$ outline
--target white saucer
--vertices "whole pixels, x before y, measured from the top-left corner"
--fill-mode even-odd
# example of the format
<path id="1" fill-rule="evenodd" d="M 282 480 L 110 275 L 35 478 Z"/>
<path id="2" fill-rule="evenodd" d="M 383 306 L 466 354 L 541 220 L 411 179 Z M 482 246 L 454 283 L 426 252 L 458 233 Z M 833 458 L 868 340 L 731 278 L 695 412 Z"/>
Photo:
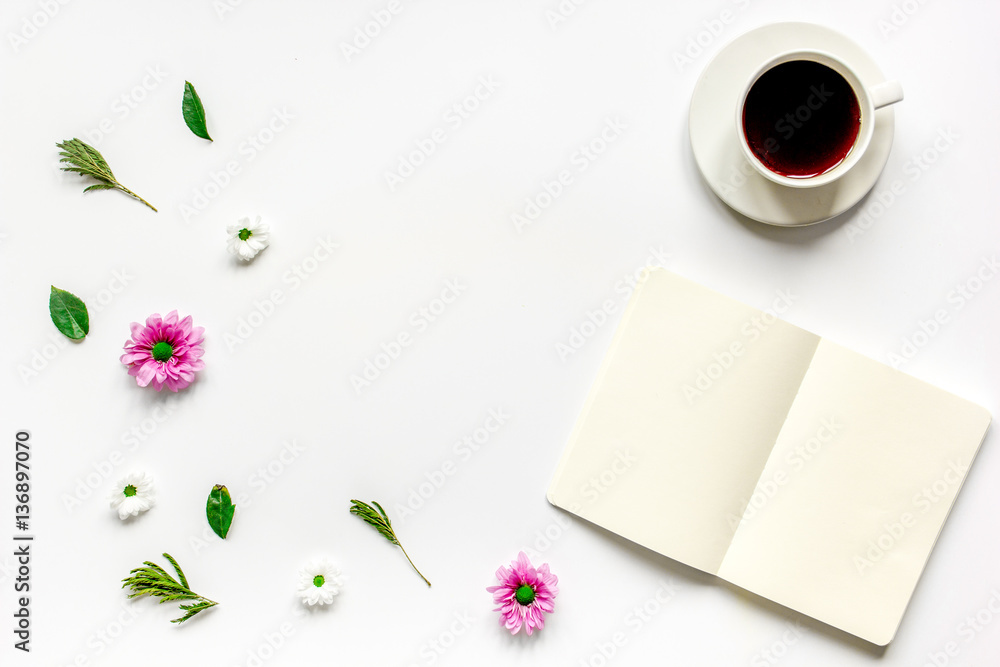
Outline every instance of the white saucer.
<path id="1" fill-rule="evenodd" d="M 706 67 L 696 84 L 689 112 L 689 134 L 696 163 L 711 189 L 728 205 L 743 215 L 768 224 L 783 226 L 801 226 L 823 221 L 842 213 L 861 200 L 875 184 L 887 161 L 894 135 L 894 114 L 891 106 L 876 111 L 874 133 L 869 147 L 859 162 L 846 174 L 835 182 L 814 188 L 791 188 L 771 182 L 755 171 L 741 152 L 734 118 L 739 95 L 747 80 L 761 63 L 783 52 L 799 49 L 817 49 L 835 54 L 856 72 L 866 86 L 873 86 L 884 81 L 885 77 L 870 56 L 855 43 L 843 35 L 825 27 L 806 23 L 777 23 L 755 29 L 737 38 L 722 49 Z"/>

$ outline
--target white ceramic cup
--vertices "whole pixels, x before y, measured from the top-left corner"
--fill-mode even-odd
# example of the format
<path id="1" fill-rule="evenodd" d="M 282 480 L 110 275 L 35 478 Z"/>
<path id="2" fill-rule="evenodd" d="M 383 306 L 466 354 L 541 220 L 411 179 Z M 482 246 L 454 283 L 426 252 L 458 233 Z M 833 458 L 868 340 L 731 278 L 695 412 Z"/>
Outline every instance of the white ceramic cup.
<path id="1" fill-rule="evenodd" d="M 855 72 L 845 63 L 831 54 L 815 50 L 797 50 L 784 53 L 769 60 L 756 69 L 750 77 L 739 96 L 736 108 L 736 125 L 741 149 L 749 163 L 764 177 L 776 183 L 795 188 L 817 187 L 831 183 L 844 175 L 861 159 L 871 140 L 874 130 L 876 110 L 903 100 L 903 90 L 897 81 L 887 81 L 872 87 L 865 86 Z M 854 144 L 842 161 L 827 171 L 810 177 L 789 177 L 773 171 L 758 158 L 748 144 L 743 122 L 744 107 L 750 90 L 762 75 L 779 65 L 789 62 L 802 60 L 815 62 L 828 67 L 844 77 L 857 99 L 860 112 L 860 127 Z"/>

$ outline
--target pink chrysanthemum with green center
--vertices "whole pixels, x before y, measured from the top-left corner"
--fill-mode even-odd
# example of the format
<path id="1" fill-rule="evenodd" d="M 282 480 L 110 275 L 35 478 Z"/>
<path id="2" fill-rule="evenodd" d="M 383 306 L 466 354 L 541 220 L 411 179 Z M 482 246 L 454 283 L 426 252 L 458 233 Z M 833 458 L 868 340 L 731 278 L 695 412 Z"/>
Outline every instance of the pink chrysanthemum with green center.
<path id="1" fill-rule="evenodd" d="M 558 578 L 550 572 L 548 564 L 544 564 L 535 569 L 526 554 L 522 551 L 509 568 L 502 566 L 495 572 L 500 585 L 487 587 L 487 591 L 493 594 L 494 602 L 500 605 L 494 609 L 500 612 L 500 623 L 514 635 L 523 627 L 528 635 L 544 627 L 544 615 L 553 611 L 554 599 L 558 592 Z"/>
<path id="2" fill-rule="evenodd" d="M 136 322 L 131 323 L 131 337 L 124 345 L 125 354 L 120 357 L 120 361 L 127 366 L 129 375 L 134 376 L 138 385 L 144 387 L 151 384 L 159 392 L 164 386 L 175 392 L 188 386 L 193 382 L 196 372 L 204 368 L 203 356 L 204 327 L 192 327 L 192 320 L 190 316 L 180 319 L 175 309 L 165 317 L 155 314 L 149 316 L 144 325 Z"/>

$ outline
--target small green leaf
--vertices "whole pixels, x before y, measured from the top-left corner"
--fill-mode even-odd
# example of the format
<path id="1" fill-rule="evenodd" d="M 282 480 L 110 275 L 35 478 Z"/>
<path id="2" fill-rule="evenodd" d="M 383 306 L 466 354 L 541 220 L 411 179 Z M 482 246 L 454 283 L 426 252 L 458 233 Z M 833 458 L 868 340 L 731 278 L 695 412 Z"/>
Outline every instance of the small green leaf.
<path id="1" fill-rule="evenodd" d="M 86 306 L 82 300 L 69 292 L 51 286 L 49 305 L 51 319 L 59 331 L 69 338 L 75 340 L 83 339 L 89 332 L 89 316 Z"/>
<path id="2" fill-rule="evenodd" d="M 225 539 L 232 523 L 235 507 L 232 503 L 229 491 L 225 486 L 216 484 L 213 488 L 208 498 L 206 510 L 208 521 L 212 529 L 220 538 Z"/>
<path id="3" fill-rule="evenodd" d="M 196 136 L 212 141 L 207 130 L 205 110 L 200 98 L 193 85 L 189 82 L 185 81 L 185 85 L 182 104 L 183 115 L 185 122 L 189 128 Z"/>

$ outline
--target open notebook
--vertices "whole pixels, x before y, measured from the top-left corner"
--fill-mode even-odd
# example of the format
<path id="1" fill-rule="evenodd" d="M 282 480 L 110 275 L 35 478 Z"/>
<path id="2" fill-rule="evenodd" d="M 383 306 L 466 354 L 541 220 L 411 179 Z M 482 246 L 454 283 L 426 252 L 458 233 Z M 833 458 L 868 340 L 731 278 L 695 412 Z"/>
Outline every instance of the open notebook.
<path id="1" fill-rule="evenodd" d="M 552 503 L 634 542 L 879 645 L 890 642 L 991 420 L 985 409 L 662 269 L 652 269 L 635 290 L 550 485 L 548 497 Z"/>

